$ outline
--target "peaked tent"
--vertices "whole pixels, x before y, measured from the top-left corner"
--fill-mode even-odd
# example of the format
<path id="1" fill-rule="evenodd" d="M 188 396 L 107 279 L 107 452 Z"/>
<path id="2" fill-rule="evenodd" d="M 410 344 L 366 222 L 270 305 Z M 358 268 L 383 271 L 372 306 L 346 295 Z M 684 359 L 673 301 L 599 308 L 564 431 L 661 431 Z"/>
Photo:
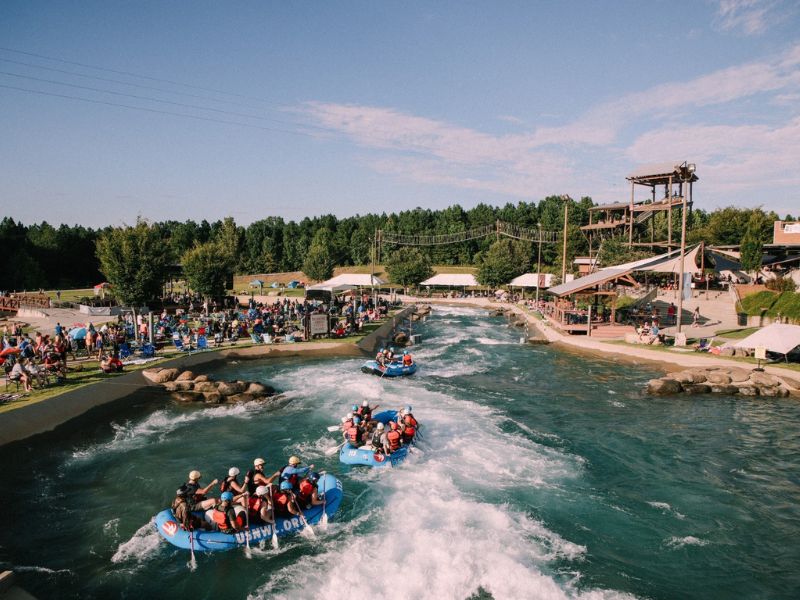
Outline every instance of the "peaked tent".
<path id="1" fill-rule="evenodd" d="M 473 274 L 468 274 L 440 273 L 420 283 L 420 285 L 429 286 L 456 287 L 474 287 L 479 285 Z"/>
<path id="2" fill-rule="evenodd" d="M 370 287 L 383 285 L 387 282 L 375 276 L 368 274 L 344 273 L 318 284 L 318 286 L 340 286 L 342 285 L 354 287 Z"/>
<path id="3" fill-rule="evenodd" d="M 543 273 L 539 274 L 535 273 L 526 273 L 515 278 L 508 284 L 510 287 L 531 288 L 535 288 L 539 287 L 540 277 L 542 278 L 542 286 L 540 287 L 546 288 L 550 287 L 552 283 L 553 275 L 548 273 Z"/>
<path id="4" fill-rule="evenodd" d="M 735 347 L 751 349 L 761 346 L 765 347 L 769 351 L 785 355 L 800 345 L 800 325 L 795 325 L 774 323 L 761 329 L 748 337 L 741 340 L 734 345 Z"/>

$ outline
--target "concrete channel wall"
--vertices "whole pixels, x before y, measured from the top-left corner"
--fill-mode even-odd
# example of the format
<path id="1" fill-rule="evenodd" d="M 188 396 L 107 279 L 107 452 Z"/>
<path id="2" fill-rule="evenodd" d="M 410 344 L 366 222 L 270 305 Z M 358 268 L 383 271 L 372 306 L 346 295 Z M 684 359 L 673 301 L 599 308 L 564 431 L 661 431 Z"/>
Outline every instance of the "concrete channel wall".
<path id="1" fill-rule="evenodd" d="M 162 394 L 160 387 L 150 383 L 138 370 L 95 383 L 0 414 L 0 447 L 51 431 L 62 425 L 93 410 L 119 402 L 146 388 L 152 389 L 154 394 Z M 267 357 L 285 357 L 305 355 L 315 356 L 336 355 L 362 355 L 353 344 L 341 344 L 305 342 L 301 344 L 287 344 L 272 346 L 254 346 L 238 349 L 234 347 L 220 351 L 185 354 L 169 360 L 154 362 L 153 366 L 164 368 L 177 368 L 181 370 L 202 368 L 207 369 L 214 363 L 234 359 L 255 359 Z"/>
<path id="2" fill-rule="evenodd" d="M 375 353 L 377 348 L 383 347 L 392 340 L 394 334 L 403 323 L 404 320 L 410 320 L 412 315 L 417 311 L 417 305 L 412 305 L 403 309 L 392 317 L 392 319 L 388 321 L 367 336 L 357 344 L 360 349 L 371 354 Z"/>

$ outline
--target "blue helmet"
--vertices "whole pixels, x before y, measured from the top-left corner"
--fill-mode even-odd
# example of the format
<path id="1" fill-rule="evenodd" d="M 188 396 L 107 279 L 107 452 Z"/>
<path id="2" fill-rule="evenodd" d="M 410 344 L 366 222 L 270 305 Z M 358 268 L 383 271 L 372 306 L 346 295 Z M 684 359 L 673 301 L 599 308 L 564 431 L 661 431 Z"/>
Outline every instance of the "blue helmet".
<path id="1" fill-rule="evenodd" d="M 320 478 L 320 474 L 317 472 L 311 472 L 308 477 L 310 481 L 315 482 L 317 482 Z"/>
<path id="2" fill-rule="evenodd" d="M 358 406 L 355 404 L 353 404 L 351 408 L 352 411 L 355 412 L 358 410 Z"/>
<path id="3" fill-rule="evenodd" d="M 292 484 L 289 480 L 285 480 L 281 482 L 280 486 L 280 490 L 283 491 L 292 490 L 293 488 Z"/>
<path id="4" fill-rule="evenodd" d="M 411 405 L 407 405 L 404 410 L 405 410 L 406 413 L 410 413 L 412 412 L 412 408 Z"/>
<path id="5" fill-rule="evenodd" d="M 353 419 L 353 424 L 357 425 L 359 424 L 361 420 L 360 417 L 356 416 L 354 416 Z"/>
<path id="6" fill-rule="evenodd" d="M 232 501 L 234 497 L 232 493 L 230 492 L 223 492 L 220 497 L 222 501 Z"/>

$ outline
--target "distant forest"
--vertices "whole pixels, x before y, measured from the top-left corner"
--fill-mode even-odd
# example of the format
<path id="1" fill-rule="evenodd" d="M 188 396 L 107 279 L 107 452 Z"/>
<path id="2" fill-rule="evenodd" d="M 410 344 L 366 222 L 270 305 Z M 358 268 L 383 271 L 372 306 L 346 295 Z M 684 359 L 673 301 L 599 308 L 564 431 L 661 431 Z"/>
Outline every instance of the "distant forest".
<path id="1" fill-rule="evenodd" d="M 371 244 L 376 229 L 407 234 L 450 234 L 493 223 L 499 220 L 535 230 L 539 222 L 544 230 L 562 232 L 565 197 L 551 196 L 537 202 L 521 202 L 498 207 L 481 204 L 466 210 L 457 204 L 441 210 L 416 209 L 389 214 L 369 214 L 343 218 L 327 215 L 304 219 L 299 222 L 269 217 L 235 228 L 237 234 L 228 244 L 235 244 L 236 273 L 243 274 L 301 270 L 306 254 L 316 231 L 326 227 L 331 233 L 331 255 L 339 266 L 370 264 Z M 0 290 L 85 288 L 104 280 L 96 254 L 96 240 L 111 228 L 94 229 L 78 226 L 41 224 L 25 225 L 5 216 L 0 224 L 0 245 L 4 250 L 4 258 L 0 263 Z M 773 221 L 780 218 L 777 214 L 759 209 L 742 209 L 729 207 L 712 211 L 692 210 L 688 220 L 688 242 L 703 240 L 710 244 L 740 244 L 749 223 L 757 222 L 759 235 L 763 243 L 771 242 Z M 221 221 L 168 221 L 153 223 L 160 231 L 172 261 L 178 263 L 185 252 L 196 244 L 220 238 L 226 222 L 231 225 L 232 219 Z M 433 265 L 471 265 L 476 263 L 494 241 L 494 236 L 423 249 Z M 590 197 L 569 200 L 568 260 L 588 252 L 588 241 L 578 227 L 588 224 L 588 209 L 594 205 Z M 561 244 L 544 244 L 542 254 L 543 270 L 560 269 Z M 656 239 L 666 238 L 667 223 L 665 215 L 659 215 L 654 224 Z M 679 242 L 680 211 L 673 211 L 673 230 Z M 383 246 L 384 258 L 394 248 Z M 790 214 L 783 220 L 793 220 Z"/>

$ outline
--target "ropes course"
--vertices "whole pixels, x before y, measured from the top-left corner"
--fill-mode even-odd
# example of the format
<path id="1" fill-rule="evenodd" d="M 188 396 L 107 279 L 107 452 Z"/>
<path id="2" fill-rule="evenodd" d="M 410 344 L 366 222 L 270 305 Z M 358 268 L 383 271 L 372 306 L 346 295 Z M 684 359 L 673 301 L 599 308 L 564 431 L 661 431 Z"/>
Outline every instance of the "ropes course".
<path id="1" fill-rule="evenodd" d="M 406 246 L 430 246 L 450 244 L 468 241 L 485 237 L 492 235 L 509 237 L 514 239 L 536 243 L 556 243 L 560 232 L 525 228 L 500 221 L 493 225 L 487 225 L 454 233 L 430 235 L 413 235 L 377 230 L 377 239 L 379 244 L 388 244 Z"/>

